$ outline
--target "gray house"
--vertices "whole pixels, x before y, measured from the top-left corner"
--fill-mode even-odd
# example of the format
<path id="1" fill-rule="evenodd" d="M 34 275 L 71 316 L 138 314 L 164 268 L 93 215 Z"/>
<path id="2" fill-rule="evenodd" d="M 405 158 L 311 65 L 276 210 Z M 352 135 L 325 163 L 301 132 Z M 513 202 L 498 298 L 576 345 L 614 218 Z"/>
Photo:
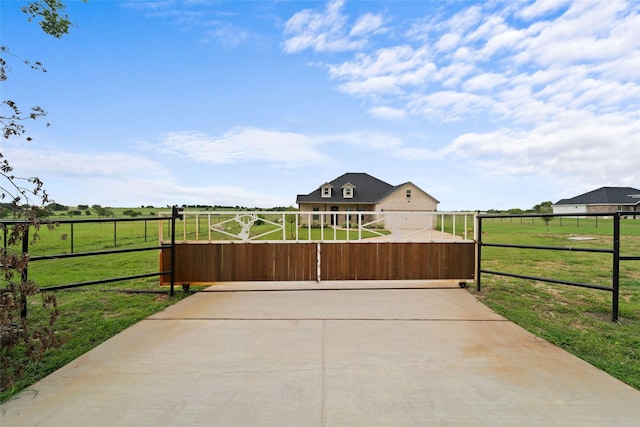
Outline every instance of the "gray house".
<path id="1" fill-rule="evenodd" d="M 343 212 L 343 214 L 330 215 L 331 226 L 335 221 L 339 224 L 347 221 L 354 222 L 356 217 L 349 212 L 435 212 L 439 201 L 411 182 L 408 182 L 394 186 L 365 173 L 346 173 L 330 182 L 325 182 L 309 194 L 299 194 L 296 201 L 301 212 L 324 211 Z"/>
<path id="2" fill-rule="evenodd" d="M 601 187 L 601 188 L 567 199 L 562 199 L 553 205 L 553 212 L 561 214 L 574 213 L 578 214 L 583 213 L 602 213 L 622 211 L 627 212 L 633 212 L 633 217 L 636 217 L 635 211 L 640 214 L 640 190 L 630 187 Z"/>

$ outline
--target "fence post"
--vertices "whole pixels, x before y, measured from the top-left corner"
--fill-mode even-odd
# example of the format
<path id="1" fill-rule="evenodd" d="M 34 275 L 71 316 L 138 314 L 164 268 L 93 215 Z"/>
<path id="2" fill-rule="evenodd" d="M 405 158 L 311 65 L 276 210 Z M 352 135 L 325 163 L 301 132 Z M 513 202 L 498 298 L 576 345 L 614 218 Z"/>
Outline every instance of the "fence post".
<path id="1" fill-rule="evenodd" d="M 612 296 L 612 322 L 618 322 L 619 306 L 619 275 L 620 253 L 620 223 L 621 213 L 617 211 L 614 216 L 613 233 L 613 253 Z"/>
<path id="2" fill-rule="evenodd" d="M 479 214 L 476 217 L 476 231 L 477 235 L 476 246 L 476 288 L 479 293 L 481 290 L 481 257 L 482 235 L 482 219 Z"/>
<path id="3" fill-rule="evenodd" d="M 182 213 L 183 209 L 176 206 L 172 206 L 171 229 L 171 256 L 170 260 L 171 264 L 170 283 L 170 296 L 174 296 L 175 273 L 176 247 L 175 243 L 176 225 L 176 219 L 182 218 Z"/>
<path id="4" fill-rule="evenodd" d="M 24 257 L 29 251 L 29 227 L 28 225 L 24 232 L 23 236 L 22 247 L 22 256 Z M 21 291 L 21 296 L 22 300 L 21 303 L 22 307 L 21 312 L 21 318 L 24 319 L 27 317 L 27 295 L 24 295 Z M 23 283 L 28 281 L 28 262 L 21 274 L 21 279 Z"/>
<path id="5" fill-rule="evenodd" d="M 284 211 L 282 214 L 282 220 L 281 218 L 282 223 L 283 237 L 283 241 L 286 241 L 287 239 L 286 232 L 287 224 L 286 219 L 286 215 Z"/>

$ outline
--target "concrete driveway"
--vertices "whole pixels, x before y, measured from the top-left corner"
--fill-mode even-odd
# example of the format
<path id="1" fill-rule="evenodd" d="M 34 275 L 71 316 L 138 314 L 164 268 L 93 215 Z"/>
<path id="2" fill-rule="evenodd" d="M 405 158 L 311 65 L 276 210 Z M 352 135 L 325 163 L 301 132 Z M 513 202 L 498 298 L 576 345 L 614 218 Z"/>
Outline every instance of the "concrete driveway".
<path id="1" fill-rule="evenodd" d="M 1 407 L 1 426 L 419 426 L 423 425 L 476 426 L 514 425 L 637 426 L 640 421 L 640 392 L 632 388 L 498 316 L 453 282 L 324 282 L 319 284 L 297 283 L 220 285 L 192 296 L 130 328 L 46 378 Z"/>

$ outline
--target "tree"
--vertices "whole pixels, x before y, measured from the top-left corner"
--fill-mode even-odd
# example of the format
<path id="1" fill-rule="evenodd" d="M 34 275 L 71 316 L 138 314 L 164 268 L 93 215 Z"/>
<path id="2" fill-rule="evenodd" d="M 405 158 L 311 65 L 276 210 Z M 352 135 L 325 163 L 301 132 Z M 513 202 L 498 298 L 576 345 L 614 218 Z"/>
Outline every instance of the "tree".
<path id="1" fill-rule="evenodd" d="M 113 212 L 110 208 L 106 207 L 103 207 L 99 205 L 92 205 L 92 209 L 95 214 L 100 217 L 110 217 L 114 216 Z"/>
<path id="2" fill-rule="evenodd" d="M 553 206 L 552 208 L 553 203 L 550 201 L 546 201 L 539 204 L 538 204 L 533 207 L 533 211 L 537 213 L 552 213 L 553 211 Z"/>
<path id="3" fill-rule="evenodd" d="M 533 207 L 534 212 L 538 213 L 547 214 L 553 214 L 553 206 L 552 208 L 553 203 L 550 201 L 545 201 Z M 546 225 L 547 229 L 547 234 L 549 234 L 550 222 L 554 217 L 550 215 L 543 215 L 542 218 Z"/>
<path id="4" fill-rule="evenodd" d="M 67 211 L 69 208 L 67 206 L 63 205 L 53 202 L 48 205 L 47 208 L 48 209 L 52 211 Z"/>
<path id="5" fill-rule="evenodd" d="M 0 280 L 5 285 L 0 288 L 0 392 L 12 387 L 16 379 L 20 378 L 27 367 L 37 362 L 48 348 L 55 344 L 55 335 L 52 328 L 58 314 L 55 296 L 42 294 L 44 307 L 49 309 L 49 325 L 41 328 L 32 327 L 26 320 L 27 298 L 39 292 L 35 284 L 25 276 L 30 255 L 22 250 L 25 240 L 29 238 L 33 241 L 41 224 L 52 225 L 41 218 L 49 199 L 41 181 L 38 177 L 22 178 L 16 176 L 8 159 L 0 152 L 0 198 L 14 218 L 24 220 L 10 227 L 1 223 L 7 239 L 5 247 L 0 249 Z M 37 21 L 44 32 L 56 38 L 68 33 L 71 23 L 64 11 L 65 5 L 60 0 L 39 0 L 27 2 L 21 9 L 27 16 L 28 22 Z M 24 113 L 14 100 L 1 99 L 0 123 L 4 139 L 24 136 L 27 141 L 32 140 L 26 133 L 24 121 L 44 117 L 47 113 L 39 106 L 31 107 L 28 113 Z M 16 55 L 6 46 L 0 46 L 0 82 L 5 82 L 11 69 L 10 61 L 43 72 L 47 72 L 40 62 L 31 62 Z M 37 230 L 33 235 L 29 235 L 30 228 Z M 32 202 L 39 200 L 39 205 Z"/>

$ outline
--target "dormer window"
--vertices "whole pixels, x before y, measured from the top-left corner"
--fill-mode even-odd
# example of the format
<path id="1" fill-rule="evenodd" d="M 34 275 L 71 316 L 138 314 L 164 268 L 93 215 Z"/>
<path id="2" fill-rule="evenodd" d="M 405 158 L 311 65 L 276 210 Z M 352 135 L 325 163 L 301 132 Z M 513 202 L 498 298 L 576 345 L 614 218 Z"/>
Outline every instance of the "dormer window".
<path id="1" fill-rule="evenodd" d="M 331 198 L 331 192 L 332 188 L 331 184 L 327 183 L 321 186 L 321 197 L 324 198 Z"/>
<path id="2" fill-rule="evenodd" d="M 353 198 L 355 186 L 353 184 L 347 183 L 342 188 L 343 194 L 343 198 L 348 199 L 346 198 L 350 199 Z"/>

